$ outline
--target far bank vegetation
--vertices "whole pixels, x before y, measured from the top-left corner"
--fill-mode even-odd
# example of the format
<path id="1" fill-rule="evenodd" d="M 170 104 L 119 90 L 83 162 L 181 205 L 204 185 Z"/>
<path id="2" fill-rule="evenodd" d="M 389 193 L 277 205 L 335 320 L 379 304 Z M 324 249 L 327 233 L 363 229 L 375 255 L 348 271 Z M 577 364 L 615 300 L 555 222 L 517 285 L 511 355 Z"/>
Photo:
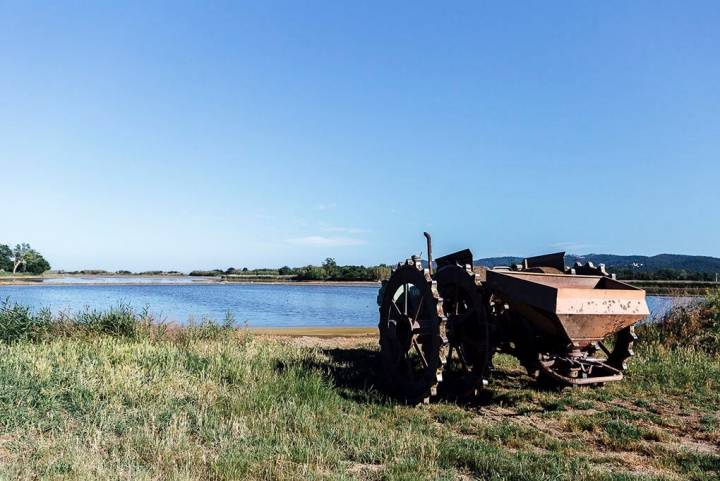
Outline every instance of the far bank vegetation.
<path id="1" fill-rule="evenodd" d="M 41 254 L 26 243 L 20 243 L 13 248 L 4 244 L 0 244 L 0 273 L 5 273 L 18 274 L 25 273 L 37 275 L 41 274 L 50 269 L 50 264 Z"/>
<path id="2" fill-rule="evenodd" d="M 334 258 L 326 258 L 320 266 L 312 265 L 301 267 L 292 267 L 286 266 L 276 269 L 265 268 L 261 269 L 236 268 L 232 267 L 225 270 L 220 269 L 210 270 L 197 270 L 190 272 L 190 276 L 214 276 L 223 277 L 228 280 L 277 279 L 299 281 L 377 281 L 388 278 L 392 268 L 384 264 L 375 266 L 351 265 L 338 265 Z"/>

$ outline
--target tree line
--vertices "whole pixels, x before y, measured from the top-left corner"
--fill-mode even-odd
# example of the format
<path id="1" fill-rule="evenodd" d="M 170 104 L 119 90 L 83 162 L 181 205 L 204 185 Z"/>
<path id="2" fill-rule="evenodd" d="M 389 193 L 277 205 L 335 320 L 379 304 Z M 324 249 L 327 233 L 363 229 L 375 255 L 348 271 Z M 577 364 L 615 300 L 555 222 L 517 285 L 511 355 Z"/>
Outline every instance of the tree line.
<path id="1" fill-rule="evenodd" d="M 217 276 L 230 275 L 250 277 L 281 277 L 293 280 L 304 281 L 378 281 L 388 278 L 391 271 L 389 266 L 382 264 L 376 266 L 350 265 L 340 265 L 332 258 L 327 258 L 319 265 L 309 265 L 301 267 L 292 267 L 286 266 L 276 269 L 263 268 L 259 269 L 250 269 L 246 268 L 238 269 L 231 267 L 227 269 L 203 270 L 192 271 L 189 275 L 194 276 Z"/>
<path id="2" fill-rule="evenodd" d="M 249 277 L 281 277 L 292 280 L 305 281 L 377 281 L 387 279 L 391 272 L 391 267 L 384 264 L 374 266 L 338 265 L 334 258 L 328 258 L 319 265 L 308 265 L 301 267 L 294 267 L 284 266 L 278 269 L 267 268 L 253 269 L 244 268 L 240 269 L 232 267 L 227 269 L 203 270 L 191 271 L 190 276 L 216 276 L 231 275 Z M 683 269 L 661 269 L 646 271 L 639 271 L 630 267 L 616 267 L 608 270 L 616 274 L 619 279 L 634 280 L 673 280 L 716 281 L 715 273 L 696 272 Z"/>
<path id="3" fill-rule="evenodd" d="M 0 272 L 10 272 L 14 274 L 21 273 L 29 273 L 39 275 L 50 269 L 50 264 L 41 254 L 26 243 L 18 244 L 13 248 L 4 244 L 0 244 Z"/>
<path id="4" fill-rule="evenodd" d="M 628 267 L 623 267 L 610 270 L 615 273 L 618 279 L 633 280 L 658 280 L 681 281 L 715 281 L 718 273 L 702 272 L 696 272 L 683 269 L 675 269 L 667 268 L 648 271 L 641 271 Z"/>

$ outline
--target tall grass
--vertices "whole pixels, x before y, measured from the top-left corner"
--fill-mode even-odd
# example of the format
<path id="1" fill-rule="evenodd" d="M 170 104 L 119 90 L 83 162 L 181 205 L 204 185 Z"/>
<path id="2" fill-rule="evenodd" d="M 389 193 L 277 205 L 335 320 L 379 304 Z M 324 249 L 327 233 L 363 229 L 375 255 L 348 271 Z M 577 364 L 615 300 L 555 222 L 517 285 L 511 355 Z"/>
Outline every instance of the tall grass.
<path id="1" fill-rule="evenodd" d="M 37 313 L 33 313 L 29 307 L 16 304 L 12 304 L 9 300 L 4 300 L 0 306 L 0 340 L 7 342 L 13 342 L 27 340 L 37 340 L 46 329 L 53 321 L 52 315 L 49 310 L 43 310 Z"/>
<path id="2" fill-rule="evenodd" d="M 54 316 L 49 309 L 44 309 L 34 312 L 28 307 L 5 300 L 0 305 L 0 340 L 9 343 L 21 341 L 39 341 L 51 339 L 58 336 L 101 334 L 119 337 L 136 338 L 141 331 L 149 329 L 154 321 L 147 309 L 138 312 L 128 304 L 120 304 L 103 311 L 88 308 L 74 313 L 62 312 Z"/>
<path id="3" fill-rule="evenodd" d="M 106 312 L 84 311 L 70 315 L 55 315 L 5 303 L 0 310 L 0 320 L 13 334 L 2 333 L 0 349 L 0 480 L 62 479 L 143 480 L 293 480 L 297 479 L 424 480 L 444 479 L 613 481 L 682 479 L 715 480 L 720 473 L 720 456 L 709 448 L 697 451 L 681 445 L 684 438 L 709 446 L 720 443 L 720 359 L 700 349 L 641 341 L 626 380 L 595 390 L 540 391 L 535 387 L 510 356 L 498 356 L 498 374 L 491 384 L 492 396 L 475 405 L 456 405 L 446 400 L 420 408 L 398 405 L 374 388 L 375 343 L 346 348 L 307 348 L 234 329 L 232 317 L 221 323 L 202 321 L 185 328 L 156 328 L 147 312 L 119 306 Z"/>

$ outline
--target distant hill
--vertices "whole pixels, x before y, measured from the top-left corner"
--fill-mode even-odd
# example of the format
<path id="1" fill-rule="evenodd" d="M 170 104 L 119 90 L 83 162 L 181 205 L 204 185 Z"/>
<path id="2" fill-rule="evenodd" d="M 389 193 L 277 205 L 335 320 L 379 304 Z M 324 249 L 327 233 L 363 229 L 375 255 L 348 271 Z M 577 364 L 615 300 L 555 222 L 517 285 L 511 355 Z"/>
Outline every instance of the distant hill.
<path id="1" fill-rule="evenodd" d="M 585 263 L 589 261 L 596 265 L 604 263 L 608 271 L 619 269 L 630 269 L 637 272 L 654 272 L 665 269 L 680 270 L 701 273 L 720 273 L 720 258 L 705 256 L 697 256 L 673 254 L 661 254 L 653 256 L 629 255 L 596 254 L 578 255 L 566 254 L 565 263 L 568 267 L 578 261 Z M 508 266 L 522 262 L 523 257 L 504 256 L 478 259 L 473 262 L 477 266 L 485 266 L 489 267 Z"/>

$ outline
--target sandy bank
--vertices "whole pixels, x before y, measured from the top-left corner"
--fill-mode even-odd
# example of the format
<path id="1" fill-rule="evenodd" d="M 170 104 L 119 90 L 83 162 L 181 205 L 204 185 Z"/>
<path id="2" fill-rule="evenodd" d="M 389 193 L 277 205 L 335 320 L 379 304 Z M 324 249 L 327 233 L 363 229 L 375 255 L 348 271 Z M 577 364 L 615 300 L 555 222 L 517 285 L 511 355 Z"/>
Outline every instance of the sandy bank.
<path id="1" fill-rule="evenodd" d="M 309 327 L 265 328 L 259 327 L 257 328 L 248 328 L 248 331 L 254 334 L 271 336 L 272 337 L 308 337 L 331 338 L 341 337 L 372 338 L 376 337 L 378 332 L 376 327 Z"/>

